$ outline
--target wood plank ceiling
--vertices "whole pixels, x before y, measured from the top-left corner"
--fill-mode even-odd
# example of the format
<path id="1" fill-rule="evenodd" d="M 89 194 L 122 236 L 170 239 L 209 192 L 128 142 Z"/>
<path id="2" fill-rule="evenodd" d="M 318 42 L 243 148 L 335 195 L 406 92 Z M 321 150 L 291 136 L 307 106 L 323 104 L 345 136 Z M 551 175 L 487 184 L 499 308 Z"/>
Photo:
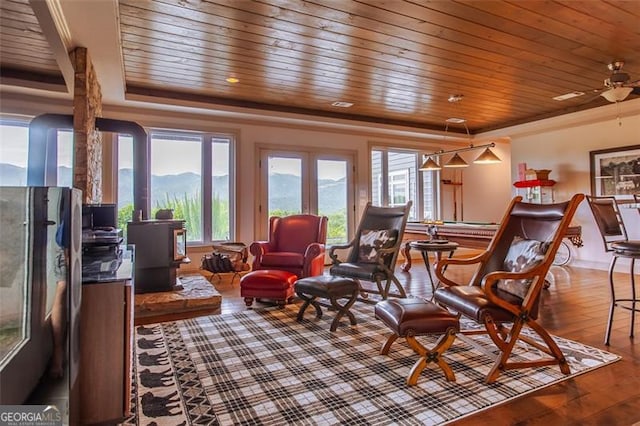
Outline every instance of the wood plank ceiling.
<path id="1" fill-rule="evenodd" d="M 31 7 L 28 0 L 14 0 L 10 1 L 0 0 L 0 74 L 3 79 L 8 77 L 18 79 L 35 80 L 64 86 L 64 80 L 49 44 Z"/>
<path id="2" fill-rule="evenodd" d="M 608 104 L 598 93 L 609 74 L 606 64 L 622 58 L 631 82 L 640 79 L 640 7 L 638 1 L 496 1 L 308 0 L 207 0 L 119 0 L 120 30 L 127 95 L 148 95 L 164 104 L 172 99 L 196 100 L 216 104 L 335 117 L 442 130 L 448 117 L 464 118 L 472 134 Z M 5 16 L 5 3 L 21 4 L 27 1 L 2 0 L 2 69 L 34 68 L 43 73 L 51 71 L 41 41 L 29 32 L 30 41 L 23 49 L 43 62 L 25 60 L 7 37 L 20 37 L 15 31 L 30 29 L 33 21 L 14 28 L 12 16 Z M 554 96 L 581 90 L 585 95 L 565 101 L 555 101 Z M 447 102 L 452 94 L 464 94 L 462 102 Z M 350 109 L 333 106 L 334 102 L 352 102 Z M 226 82 L 229 76 L 240 80 L 236 84 Z M 454 125 L 456 132 L 465 130 L 459 125 Z M 627 99 L 637 97 L 638 88 Z"/>

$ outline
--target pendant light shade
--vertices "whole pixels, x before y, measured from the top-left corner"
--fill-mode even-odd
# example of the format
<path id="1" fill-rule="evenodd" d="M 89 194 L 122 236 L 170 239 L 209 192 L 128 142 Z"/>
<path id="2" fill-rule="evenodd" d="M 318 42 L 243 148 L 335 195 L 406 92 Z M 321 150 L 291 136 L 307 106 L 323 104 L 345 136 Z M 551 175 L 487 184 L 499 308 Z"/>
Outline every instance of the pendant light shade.
<path id="1" fill-rule="evenodd" d="M 426 171 L 434 171 L 441 170 L 441 167 L 429 156 L 420 167 L 419 170 Z"/>
<path id="2" fill-rule="evenodd" d="M 495 155 L 490 149 L 491 148 L 486 148 L 474 161 L 474 163 L 481 164 L 490 164 L 499 163 L 501 162 L 500 158 Z"/>
<path id="3" fill-rule="evenodd" d="M 451 168 L 460 168 L 467 167 L 469 166 L 467 162 L 457 153 L 444 165 L 444 167 Z"/>

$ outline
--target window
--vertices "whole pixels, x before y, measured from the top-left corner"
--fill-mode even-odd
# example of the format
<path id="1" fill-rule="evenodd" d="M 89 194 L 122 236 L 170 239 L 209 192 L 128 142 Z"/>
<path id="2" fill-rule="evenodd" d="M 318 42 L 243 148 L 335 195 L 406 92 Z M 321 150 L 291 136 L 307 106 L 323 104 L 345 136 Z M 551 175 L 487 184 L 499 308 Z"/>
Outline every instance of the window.
<path id="1" fill-rule="evenodd" d="M 409 170 L 397 170 L 389 173 L 389 206 L 398 206 L 405 205 L 410 198 L 409 191 L 410 182 L 409 181 Z"/>
<path id="2" fill-rule="evenodd" d="M 118 220 L 118 227 L 126 234 L 127 222 L 132 220 L 134 207 L 133 202 L 133 138 L 129 135 L 118 134 L 117 141 L 117 198 Z"/>
<path id="3" fill-rule="evenodd" d="M 66 187 L 73 187 L 73 130 L 57 130 L 57 186 Z"/>
<path id="4" fill-rule="evenodd" d="M 387 148 L 374 148 L 371 152 L 371 197 L 373 205 L 388 206 L 405 205 L 410 200 L 414 201 L 408 220 L 431 220 L 439 218 L 438 201 L 438 172 L 424 172 L 418 170 L 423 156 L 419 151 L 414 150 Z"/>
<path id="5" fill-rule="evenodd" d="M 72 187 L 73 181 L 73 131 L 66 129 L 56 131 L 56 138 L 47 141 L 46 154 L 39 158 L 29 160 L 29 121 L 16 119 L 0 119 L 0 186 L 26 186 L 28 178 L 28 166 L 45 171 L 44 181 L 29 184 L 33 186 L 51 186 Z"/>
<path id="6" fill-rule="evenodd" d="M 0 120 L 0 185 L 5 186 L 25 186 L 27 181 L 28 143 L 29 130 L 27 121 L 7 120 Z"/>
<path id="7" fill-rule="evenodd" d="M 346 243 L 354 231 L 354 213 L 353 156 L 347 152 L 292 149 L 288 146 L 275 149 L 271 147 L 261 148 L 259 153 L 260 185 L 260 202 L 259 211 L 261 228 L 258 235 L 267 236 L 270 216 L 281 216 L 304 213 L 328 216 L 327 233 L 327 245 Z"/>
<path id="8" fill-rule="evenodd" d="M 229 135 L 215 135 L 211 134 L 162 131 L 152 131 L 150 135 L 151 209 L 150 217 L 154 217 L 158 209 L 172 209 L 174 218 L 185 220 L 188 243 L 208 243 L 214 241 L 234 239 L 233 230 L 233 221 L 235 206 L 233 195 L 234 191 L 233 165 L 233 137 Z"/>

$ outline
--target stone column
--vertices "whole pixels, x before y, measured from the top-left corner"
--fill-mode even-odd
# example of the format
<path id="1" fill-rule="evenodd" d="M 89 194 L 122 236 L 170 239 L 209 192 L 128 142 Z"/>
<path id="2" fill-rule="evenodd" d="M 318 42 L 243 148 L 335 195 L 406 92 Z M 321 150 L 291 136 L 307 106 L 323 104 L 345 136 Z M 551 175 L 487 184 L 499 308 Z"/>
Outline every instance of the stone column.
<path id="1" fill-rule="evenodd" d="M 101 133 L 96 130 L 95 119 L 102 116 L 102 104 L 101 89 L 93 66 L 86 48 L 78 47 L 69 54 L 75 71 L 74 96 L 74 169 L 73 186 L 83 190 L 83 203 L 100 203 L 102 199 L 102 146 Z"/>

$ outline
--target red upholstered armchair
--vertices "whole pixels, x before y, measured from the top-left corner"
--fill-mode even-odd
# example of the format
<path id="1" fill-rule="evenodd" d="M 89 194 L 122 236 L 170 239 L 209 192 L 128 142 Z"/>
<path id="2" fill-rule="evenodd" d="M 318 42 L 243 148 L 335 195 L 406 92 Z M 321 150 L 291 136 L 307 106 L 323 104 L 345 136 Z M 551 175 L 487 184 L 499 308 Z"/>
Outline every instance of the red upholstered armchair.
<path id="1" fill-rule="evenodd" d="M 319 275 L 323 275 L 325 249 L 328 217 L 306 214 L 281 217 L 270 217 L 269 222 L 269 241 L 255 241 L 250 246 L 250 251 L 254 258 L 251 270 L 271 269 L 288 271 L 295 274 L 300 278 Z"/>

